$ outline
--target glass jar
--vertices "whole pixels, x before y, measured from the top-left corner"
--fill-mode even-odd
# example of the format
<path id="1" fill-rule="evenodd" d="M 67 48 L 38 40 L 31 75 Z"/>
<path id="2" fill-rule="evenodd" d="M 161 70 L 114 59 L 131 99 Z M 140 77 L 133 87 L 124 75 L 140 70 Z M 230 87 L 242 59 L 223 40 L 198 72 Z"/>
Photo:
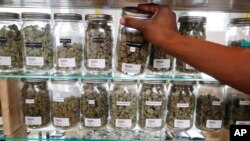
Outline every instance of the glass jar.
<path id="1" fill-rule="evenodd" d="M 4 12 L 0 13 L 0 73 L 7 73 L 20 72 L 23 66 L 22 57 L 22 39 L 20 27 L 19 14 L 15 13 L 9 13 Z"/>
<path id="2" fill-rule="evenodd" d="M 166 121 L 168 129 L 173 130 L 180 131 L 184 131 L 192 128 L 193 124 L 194 114 L 195 105 L 195 101 L 196 85 L 195 87 L 196 82 L 194 81 L 171 81 L 172 85 L 171 84 L 170 90 L 168 96 L 167 112 L 167 116 Z"/>
<path id="3" fill-rule="evenodd" d="M 108 107 L 108 100 L 109 92 L 108 81 L 104 80 L 84 80 L 82 81 L 83 83 L 81 97 L 81 117 L 82 123 L 85 128 L 94 129 L 104 129 L 107 127 L 109 114 Z"/>
<path id="4" fill-rule="evenodd" d="M 229 129 L 230 125 L 250 125 L 250 95 L 246 94 L 235 89 L 231 87 L 227 86 L 226 87 L 226 92 L 227 96 L 225 104 L 226 102 L 225 120 L 225 124 L 224 124 L 227 129 Z"/>
<path id="5" fill-rule="evenodd" d="M 111 122 L 111 127 L 115 129 L 123 131 L 124 130 L 131 130 L 136 126 L 137 112 L 137 97 L 139 90 L 138 91 L 137 81 L 135 80 L 115 80 L 111 86 L 110 104 Z"/>
<path id="6" fill-rule="evenodd" d="M 121 74 L 130 75 L 130 76 L 139 75 L 143 74 L 145 69 L 147 65 L 149 53 L 149 42 L 144 38 L 142 33 L 134 28 L 126 27 L 120 24 L 118 40 L 116 51 L 115 66 L 117 71 Z M 146 19 L 150 17 L 150 14 L 140 11 L 137 8 L 133 7 L 126 7 L 122 9 L 122 17 L 130 17 L 140 19 Z"/>
<path id="7" fill-rule="evenodd" d="M 113 37 L 113 19 L 111 15 L 99 14 L 87 14 L 85 17 L 86 23 L 85 42 L 84 55 L 85 59 L 85 63 L 84 64 L 87 71 L 87 74 L 94 75 L 110 75 L 112 71 L 112 66 L 113 44 L 114 46 Z"/>
<path id="8" fill-rule="evenodd" d="M 21 90 L 22 102 L 22 109 L 24 118 L 24 122 L 28 128 L 38 128 L 47 126 L 50 122 L 50 96 L 47 84 L 47 79 L 22 79 L 22 86 Z"/>
<path id="9" fill-rule="evenodd" d="M 164 124 L 165 109 L 166 103 L 166 83 L 165 81 L 161 81 L 153 80 L 151 81 L 143 81 L 141 90 L 139 96 L 139 121 L 138 123 L 140 128 L 144 129 L 155 130 L 160 130 L 163 128 Z"/>
<path id="10" fill-rule="evenodd" d="M 196 127 L 200 129 L 200 130 L 209 131 L 215 131 L 220 129 L 223 127 L 224 117 L 224 94 L 223 87 L 219 82 L 215 81 L 208 81 L 204 82 L 200 82 L 199 86 L 198 87 L 198 91 L 196 107 L 196 124 L 195 122 Z"/>
<path id="11" fill-rule="evenodd" d="M 55 73 L 57 74 L 64 75 L 81 74 L 81 70 L 83 58 L 83 42 L 84 34 L 83 30 L 82 17 L 80 14 L 66 13 L 55 13 L 54 16 L 55 21 L 54 32 L 53 31 L 56 46 L 55 51 L 54 58 Z"/>
<path id="12" fill-rule="evenodd" d="M 52 94 L 51 111 L 52 122 L 55 127 L 63 129 L 66 129 L 74 127 L 78 124 L 80 116 L 80 89 L 79 84 L 77 79 L 52 79 L 52 83 L 51 90 Z"/>
<path id="13" fill-rule="evenodd" d="M 25 73 L 40 74 L 48 74 L 53 67 L 53 35 L 52 35 L 50 19 L 51 18 L 50 14 L 42 13 L 37 13 L 24 12 L 22 15 L 23 22 L 22 29 L 23 43 L 24 43 L 23 47 L 24 71 Z"/>
<path id="14" fill-rule="evenodd" d="M 179 31 L 181 35 L 205 40 L 206 38 L 206 31 L 205 27 L 206 21 L 206 17 L 192 16 L 182 16 L 184 17 L 180 17 L 178 21 L 180 22 L 180 24 Z M 188 64 L 178 59 L 176 59 L 176 77 L 182 77 L 193 78 L 200 77 L 200 72 Z"/>
<path id="15" fill-rule="evenodd" d="M 235 47 L 248 48 L 250 47 L 250 18 L 235 18 L 230 20 L 230 25 L 229 23 L 228 28 L 226 34 L 226 45 L 229 46 Z"/>

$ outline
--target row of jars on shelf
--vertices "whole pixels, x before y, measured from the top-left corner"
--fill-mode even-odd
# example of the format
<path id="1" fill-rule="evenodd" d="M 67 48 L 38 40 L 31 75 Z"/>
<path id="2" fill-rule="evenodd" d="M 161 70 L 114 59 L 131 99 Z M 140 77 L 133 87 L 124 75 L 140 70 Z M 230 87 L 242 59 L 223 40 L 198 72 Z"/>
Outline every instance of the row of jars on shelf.
<path id="1" fill-rule="evenodd" d="M 140 31 L 120 25 L 117 45 L 114 49 L 114 38 L 113 19 L 111 15 L 99 14 L 87 14 L 85 17 L 86 23 L 85 28 L 80 14 L 66 13 L 58 13 L 54 14 L 54 27 L 51 26 L 51 15 L 43 13 L 22 13 L 22 25 L 20 28 L 19 19 L 19 15 L 14 13 L 0 13 L 0 72 L 8 73 L 16 72 L 22 70 L 26 73 L 39 74 L 53 73 L 65 75 L 78 74 L 83 72 L 91 74 L 103 75 L 107 75 L 115 72 L 127 75 L 139 75 L 144 73 L 147 67 L 150 74 L 164 74 L 168 75 L 174 68 L 177 76 L 187 75 L 196 76 L 198 72 L 196 69 L 178 59 L 174 62 L 174 58 L 157 47 L 150 48 L 150 43 L 145 39 Z M 179 31 L 182 35 L 202 39 L 206 39 L 206 33 L 205 29 L 206 17 L 188 16 L 179 17 L 180 26 Z M 232 19 L 227 38 L 228 45 L 236 46 L 249 47 L 249 32 L 244 32 L 249 28 L 235 28 L 249 26 L 250 20 L 246 18 Z M 126 7 L 122 9 L 122 17 L 131 17 L 143 19 L 151 17 L 150 14 L 140 11 L 132 7 Z"/>
<path id="2" fill-rule="evenodd" d="M 138 124 L 141 129 L 158 130 L 167 127 L 168 130 L 187 130 L 193 127 L 193 123 L 198 129 L 209 131 L 214 131 L 224 127 L 228 128 L 232 124 L 250 124 L 250 96 L 229 87 L 225 87 L 217 82 L 200 82 L 197 90 L 197 85 L 195 81 L 171 81 L 170 83 L 165 81 L 146 81 L 139 82 L 136 80 L 115 80 L 111 81 L 103 80 L 84 80 L 80 81 L 71 79 L 53 79 L 49 81 L 46 79 L 23 79 L 21 91 L 23 115 L 25 124 L 30 128 L 39 128 L 48 126 L 51 122 L 54 127 L 61 129 L 68 129 L 77 126 L 80 122 L 83 127 L 97 130 L 104 129 L 109 125 L 114 129 L 121 130 L 131 130 Z"/>

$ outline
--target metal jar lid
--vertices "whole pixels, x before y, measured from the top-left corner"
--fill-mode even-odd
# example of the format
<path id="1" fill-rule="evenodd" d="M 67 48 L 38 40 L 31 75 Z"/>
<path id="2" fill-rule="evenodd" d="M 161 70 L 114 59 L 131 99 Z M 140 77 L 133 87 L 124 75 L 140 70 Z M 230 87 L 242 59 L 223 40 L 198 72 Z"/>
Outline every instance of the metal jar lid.
<path id="1" fill-rule="evenodd" d="M 47 13 L 41 13 L 27 12 L 23 12 L 22 14 L 22 18 L 25 19 L 32 19 L 30 20 L 35 19 L 51 19 L 51 15 Z"/>
<path id="2" fill-rule="evenodd" d="M 165 84 L 167 82 L 163 80 L 145 80 L 141 82 L 144 82 L 142 83 L 149 84 Z"/>
<path id="3" fill-rule="evenodd" d="M 250 25 L 250 18 L 234 18 L 230 20 L 230 24 L 234 24 L 232 25 L 236 24 L 240 24 L 245 25 L 246 24 Z"/>
<path id="4" fill-rule="evenodd" d="M 19 19 L 20 17 L 18 13 L 4 12 L 0 12 L 0 18 L 1 20 L 5 20 L 8 19 L 6 20 L 11 19 Z"/>
<path id="5" fill-rule="evenodd" d="M 122 16 L 125 17 L 132 17 L 136 18 L 147 19 L 151 17 L 152 15 L 152 13 L 147 12 L 139 10 L 138 9 L 137 7 L 126 7 L 122 8 Z"/>
<path id="6" fill-rule="evenodd" d="M 56 19 L 65 20 L 82 20 L 82 15 L 81 14 L 69 13 L 55 13 L 54 15 L 54 19 L 55 19 L 58 20 Z"/>
<path id="7" fill-rule="evenodd" d="M 89 80 L 91 79 L 86 79 L 81 81 L 84 83 L 105 83 L 109 81 L 102 79 L 97 79 Z"/>
<path id="8" fill-rule="evenodd" d="M 183 17 L 179 17 L 178 22 L 199 22 L 206 23 L 207 22 L 207 18 L 206 17 L 198 16 L 181 16 Z"/>
<path id="9" fill-rule="evenodd" d="M 43 78 L 23 78 L 20 80 L 24 82 L 35 83 L 41 82 L 45 82 L 49 79 Z"/>
<path id="10" fill-rule="evenodd" d="M 113 19 L 114 18 L 110 15 L 106 14 L 88 14 L 86 15 L 85 16 L 85 20 L 105 20 L 112 21 Z"/>
<path id="11" fill-rule="evenodd" d="M 195 85 L 196 83 L 196 81 L 169 81 L 173 84 L 178 85 Z"/>
<path id="12" fill-rule="evenodd" d="M 121 79 L 119 80 L 113 80 L 113 83 L 116 84 L 128 84 L 129 85 L 138 83 L 137 82 L 137 80 L 129 80 L 125 79 Z"/>

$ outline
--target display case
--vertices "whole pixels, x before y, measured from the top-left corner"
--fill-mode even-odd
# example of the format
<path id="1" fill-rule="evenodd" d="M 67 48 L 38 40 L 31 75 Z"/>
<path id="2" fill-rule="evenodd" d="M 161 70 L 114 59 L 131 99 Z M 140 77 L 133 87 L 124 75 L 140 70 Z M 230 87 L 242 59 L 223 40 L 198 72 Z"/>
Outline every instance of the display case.
<path id="1" fill-rule="evenodd" d="M 8 73 L 0 73 L 0 93 L 3 127 L 0 127 L 1 133 L 0 140 L 65 140 L 67 139 L 82 140 L 151 140 L 155 139 L 162 140 L 216 140 L 229 140 L 228 136 L 229 132 L 227 128 L 222 128 L 213 132 L 209 131 L 202 131 L 193 126 L 188 130 L 168 130 L 167 125 L 163 125 L 161 129 L 153 132 L 147 129 L 143 130 L 136 123 L 134 129 L 125 133 L 112 130 L 110 122 L 110 112 L 105 129 L 98 129 L 98 131 L 94 128 L 86 131 L 80 123 L 82 119 L 79 116 L 78 123 L 74 124 L 74 127 L 68 129 L 55 127 L 51 124 L 45 127 L 33 129 L 26 126 L 23 120 L 22 106 L 21 89 L 22 84 L 20 82 L 21 78 L 26 79 L 49 79 L 48 85 L 49 89 L 53 87 L 53 80 L 58 80 L 73 79 L 79 82 L 84 82 L 84 80 L 92 80 L 105 81 L 108 88 L 113 80 L 138 80 L 134 85 L 140 85 L 142 81 L 163 81 L 167 82 L 174 81 L 186 82 L 211 81 L 216 81 L 215 79 L 203 73 L 200 77 L 177 77 L 170 75 L 149 75 L 145 74 L 138 76 L 126 76 L 113 74 L 107 75 L 85 75 L 87 68 L 84 73 L 76 73 L 64 75 L 49 73 L 46 71 L 41 74 L 36 72 L 27 74 L 22 72 Z M 185 16 L 204 16 L 207 18 L 206 31 L 206 40 L 225 44 L 225 35 L 230 19 L 235 18 L 250 18 L 250 4 L 249 0 L 175 0 L 88 0 L 48 0 L 21 0 L 2 0 L 0 3 L 0 12 L 15 12 L 20 14 L 23 12 L 41 12 L 53 15 L 56 13 L 70 13 L 81 14 L 83 18 L 86 14 L 106 14 L 112 16 L 113 41 L 112 46 L 116 47 L 119 27 L 119 21 L 122 12 L 122 8 L 128 6 L 135 6 L 140 3 L 156 3 L 169 5 L 176 13 L 178 17 Z M 83 24 L 86 28 L 87 23 L 85 20 L 81 20 Z M 100 93 L 98 89 L 92 88 L 96 93 Z M 167 96 L 163 96 L 167 103 L 168 100 Z M 56 23 L 52 20 L 52 27 Z M 101 38 L 95 39 L 99 43 Z M 85 115 L 79 111 L 78 115 Z M 68 88 L 69 91 L 73 92 L 73 89 Z M 173 71 L 175 71 L 175 66 L 173 64 Z M 108 97 L 106 103 L 110 102 Z M 53 51 L 49 53 L 53 56 Z M 78 102 L 79 109 L 81 104 Z M 50 55 L 46 57 L 53 58 Z M 90 107 L 92 102 L 90 98 Z M 162 118 L 168 120 L 165 116 Z M 62 109 L 58 108 L 57 112 Z M 63 87 L 60 90 L 67 88 Z M 166 108 L 164 113 L 167 113 Z M 87 121 L 92 123 L 92 120 Z M 68 113 L 72 111 L 68 110 Z M 51 40 L 51 45 L 53 44 Z"/>

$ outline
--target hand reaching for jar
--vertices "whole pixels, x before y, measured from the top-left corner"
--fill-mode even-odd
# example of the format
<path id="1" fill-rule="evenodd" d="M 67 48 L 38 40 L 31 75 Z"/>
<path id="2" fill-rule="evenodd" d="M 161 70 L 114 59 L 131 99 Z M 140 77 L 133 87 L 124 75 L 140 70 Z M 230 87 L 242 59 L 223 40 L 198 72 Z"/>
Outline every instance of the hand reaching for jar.
<path id="1" fill-rule="evenodd" d="M 250 94 L 250 82 L 249 84 L 250 76 L 250 67 L 249 63 L 250 57 L 250 49 L 242 48 L 229 48 L 223 45 L 199 39 L 188 37 L 183 36 L 178 33 L 176 21 L 176 17 L 175 12 L 171 11 L 170 7 L 165 5 L 147 4 L 138 5 L 138 9 L 144 11 L 152 13 L 154 15 L 148 19 L 138 19 L 127 17 L 121 19 L 120 22 L 123 25 L 137 29 L 142 32 L 147 39 L 154 45 L 159 47 L 168 53 L 194 67 L 198 69 L 199 71 L 204 72 L 212 76 L 218 80 L 239 90 L 248 94 Z"/>

